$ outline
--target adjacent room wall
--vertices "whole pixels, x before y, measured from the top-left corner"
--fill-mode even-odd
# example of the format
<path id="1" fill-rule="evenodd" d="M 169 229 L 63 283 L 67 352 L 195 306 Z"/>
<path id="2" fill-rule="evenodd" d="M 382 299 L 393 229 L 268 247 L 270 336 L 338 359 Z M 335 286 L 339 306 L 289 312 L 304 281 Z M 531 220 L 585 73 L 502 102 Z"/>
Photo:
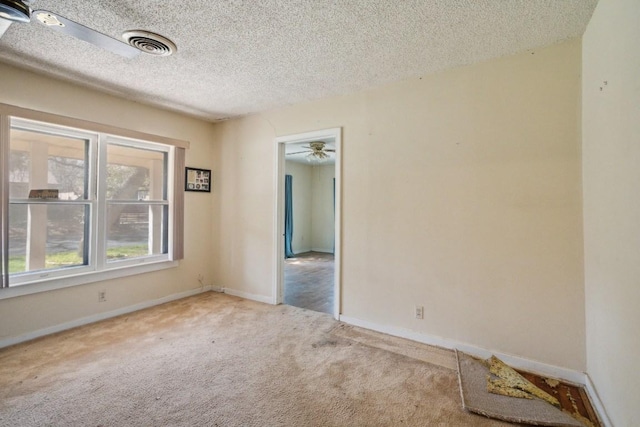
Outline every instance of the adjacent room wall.
<path id="1" fill-rule="evenodd" d="M 220 141 L 215 150 L 224 179 L 219 188 L 221 212 L 214 229 L 221 229 L 214 252 L 221 262 L 216 284 L 231 288 L 236 294 L 273 301 L 275 189 L 274 137 L 336 127 L 343 128 L 342 213 L 342 314 L 353 319 L 461 342 L 579 371 L 586 370 L 580 142 L 581 41 L 573 40 L 555 46 L 393 84 L 377 89 L 286 108 L 219 124 L 216 131 Z M 414 320 L 414 305 L 424 305 L 425 320 Z"/>
<path id="2" fill-rule="evenodd" d="M 640 39 L 640 3 L 636 0 L 600 0 L 583 38 L 583 160 L 585 265 L 587 337 L 587 370 L 615 426 L 640 426 L 640 370 L 637 365 L 640 352 L 640 261 L 640 51 L 637 44 Z"/>
<path id="3" fill-rule="evenodd" d="M 285 172 L 292 176 L 292 189 L 293 195 L 292 199 L 293 219 L 293 226 L 292 247 L 294 254 L 308 252 L 312 250 L 312 214 L 313 210 L 312 201 L 312 166 L 290 161 L 286 161 L 285 168 Z"/>
<path id="4" fill-rule="evenodd" d="M 333 253 L 335 226 L 333 192 L 333 180 L 335 176 L 335 165 L 315 165 L 286 161 L 285 173 L 292 175 L 294 228 L 292 243 L 293 251 L 297 254 L 312 251 Z"/>
<path id="5" fill-rule="evenodd" d="M 213 276 L 211 258 L 212 215 L 212 205 L 213 195 L 200 193 L 186 193 L 185 198 L 185 258 L 177 268 L 110 281 L 101 282 L 19 297 L 0 300 L 0 340 L 8 339 L 81 319 L 195 290 L 201 287 L 197 275 L 202 275 L 204 284 L 211 284 Z M 123 128 L 190 141 L 191 147 L 186 154 L 186 165 L 210 169 L 213 149 L 212 141 L 215 136 L 213 124 L 103 94 L 64 82 L 0 64 L 0 102 L 26 108 L 107 124 Z M 98 290 L 107 290 L 107 302 L 98 303 Z"/>
<path id="6" fill-rule="evenodd" d="M 312 170 L 312 250 L 318 252 L 333 253 L 335 236 L 334 195 L 333 181 L 335 177 L 335 165 L 313 165 Z"/>

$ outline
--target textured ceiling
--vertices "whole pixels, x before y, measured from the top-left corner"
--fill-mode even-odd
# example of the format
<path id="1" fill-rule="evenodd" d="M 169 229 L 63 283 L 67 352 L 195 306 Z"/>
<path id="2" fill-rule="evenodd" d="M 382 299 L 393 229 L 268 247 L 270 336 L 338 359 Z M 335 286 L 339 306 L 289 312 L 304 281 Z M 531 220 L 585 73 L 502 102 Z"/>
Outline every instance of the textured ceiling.
<path id="1" fill-rule="evenodd" d="M 166 1 L 146 0 L 33 0 L 32 9 L 47 9 L 118 39 L 125 30 L 143 29 L 164 35 L 176 43 L 178 51 L 171 57 L 156 57 L 143 54 L 130 60 L 51 30 L 33 20 L 28 24 L 12 24 L 0 40 L 0 61 L 66 79 L 126 98 L 212 120 L 243 115 L 329 96 L 357 91 L 450 68 L 545 46 L 582 35 L 598 0 L 229 0 L 223 1 L 201 0 Z"/>

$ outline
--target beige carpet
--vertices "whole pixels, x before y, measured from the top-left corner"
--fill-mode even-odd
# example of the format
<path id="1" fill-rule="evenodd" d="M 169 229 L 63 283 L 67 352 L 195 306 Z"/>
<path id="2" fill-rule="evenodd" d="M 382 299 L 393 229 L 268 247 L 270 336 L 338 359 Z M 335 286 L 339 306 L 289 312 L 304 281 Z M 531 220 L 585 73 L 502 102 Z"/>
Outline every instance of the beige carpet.
<path id="1" fill-rule="evenodd" d="M 432 360 L 441 365 L 451 364 L 446 351 L 434 349 L 431 356 L 427 347 L 397 339 L 342 325 L 328 315 L 288 306 L 270 306 L 216 293 L 201 295 L 62 333 L 0 351 L 0 425 L 5 426 L 501 426 L 506 424 L 462 410 L 456 371 L 420 359 Z"/>

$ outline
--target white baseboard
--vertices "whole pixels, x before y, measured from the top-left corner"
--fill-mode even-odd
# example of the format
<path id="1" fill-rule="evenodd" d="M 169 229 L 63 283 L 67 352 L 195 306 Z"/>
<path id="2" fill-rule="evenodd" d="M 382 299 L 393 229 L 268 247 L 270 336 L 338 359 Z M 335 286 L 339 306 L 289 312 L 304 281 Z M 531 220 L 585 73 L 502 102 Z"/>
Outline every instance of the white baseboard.
<path id="1" fill-rule="evenodd" d="M 339 320 L 352 325 L 399 337 L 408 339 L 422 343 L 452 350 L 456 349 L 471 355 L 485 359 L 493 355 L 499 358 L 507 364 L 516 368 L 549 377 L 565 380 L 578 385 L 585 385 L 586 381 L 586 377 L 584 373 L 515 356 L 486 349 L 457 341 L 417 332 L 406 329 L 383 325 L 346 316 L 341 315 Z"/>
<path id="2" fill-rule="evenodd" d="M 598 393 L 589 375 L 586 373 L 586 388 L 591 402 L 594 408 L 600 419 L 601 424 L 605 427 L 613 427 L 613 424 L 609 418 L 604 405 L 601 400 Z"/>
<path id="3" fill-rule="evenodd" d="M 118 309 L 89 316 L 31 332 L 14 337 L 5 338 L 0 340 L 0 348 L 2 348 L 17 344 L 48 335 L 96 322 L 162 304 L 202 293 L 207 292 L 212 290 L 211 286 L 206 286 L 170 295 L 157 299 L 147 301 Z"/>
<path id="4" fill-rule="evenodd" d="M 235 296 L 246 299 L 264 303 L 269 304 L 275 304 L 273 297 L 248 293 L 246 292 L 229 288 L 222 288 L 224 293 L 230 295 Z"/>

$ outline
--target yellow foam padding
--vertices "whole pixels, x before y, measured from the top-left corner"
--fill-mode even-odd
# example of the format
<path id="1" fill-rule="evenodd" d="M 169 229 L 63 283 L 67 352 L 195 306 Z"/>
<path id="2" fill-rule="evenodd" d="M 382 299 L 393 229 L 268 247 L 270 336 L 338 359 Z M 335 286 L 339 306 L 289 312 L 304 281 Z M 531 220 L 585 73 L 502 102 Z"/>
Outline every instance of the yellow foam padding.
<path id="1" fill-rule="evenodd" d="M 503 385 L 526 392 L 547 402 L 557 407 L 561 407 L 559 401 L 554 397 L 545 392 L 527 380 L 518 373 L 495 356 L 492 356 L 488 362 L 490 372 L 505 381 Z"/>

